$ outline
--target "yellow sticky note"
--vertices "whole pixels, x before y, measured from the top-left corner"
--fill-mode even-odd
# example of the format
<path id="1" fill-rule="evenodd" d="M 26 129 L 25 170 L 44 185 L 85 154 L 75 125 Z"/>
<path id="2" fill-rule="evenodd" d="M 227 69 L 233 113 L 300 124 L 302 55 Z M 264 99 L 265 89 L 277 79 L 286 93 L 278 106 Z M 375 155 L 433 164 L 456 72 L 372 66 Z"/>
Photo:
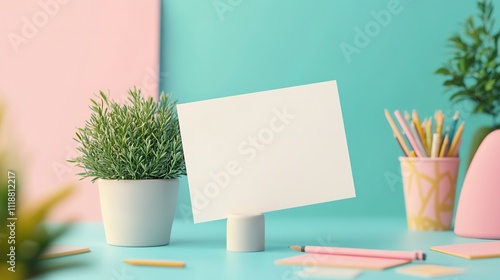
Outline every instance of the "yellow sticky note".
<path id="1" fill-rule="evenodd" d="M 395 271 L 402 274 L 407 274 L 416 276 L 425 277 L 435 277 L 449 275 L 465 273 L 465 269 L 444 266 L 434 265 L 416 265 L 400 268 Z"/>

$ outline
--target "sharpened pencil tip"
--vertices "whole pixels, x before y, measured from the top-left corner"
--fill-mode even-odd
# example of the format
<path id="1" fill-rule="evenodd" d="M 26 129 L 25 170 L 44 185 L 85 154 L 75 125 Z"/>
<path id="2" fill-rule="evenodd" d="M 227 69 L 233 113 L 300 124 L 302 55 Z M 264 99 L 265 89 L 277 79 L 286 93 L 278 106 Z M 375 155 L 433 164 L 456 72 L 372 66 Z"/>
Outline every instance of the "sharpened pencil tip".
<path id="1" fill-rule="evenodd" d="M 412 117 L 406 110 L 404 113 L 404 117 L 406 120 L 410 122 L 412 118 Z"/>
<path id="2" fill-rule="evenodd" d="M 288 247 L 290 248 L 290 249 L 301 252 L 302 251 L 302 247 L 297 245 L 293 245 Z"/>

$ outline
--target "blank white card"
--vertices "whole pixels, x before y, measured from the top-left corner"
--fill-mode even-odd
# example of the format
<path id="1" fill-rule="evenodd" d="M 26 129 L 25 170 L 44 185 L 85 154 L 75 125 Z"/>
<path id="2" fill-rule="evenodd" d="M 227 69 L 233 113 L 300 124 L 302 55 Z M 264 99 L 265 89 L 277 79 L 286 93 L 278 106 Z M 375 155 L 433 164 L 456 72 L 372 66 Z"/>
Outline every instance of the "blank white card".
<path id="1" fill-rule="evenodd" d="M 186 164 L 194 221 L 196 223 L 226 218 L 230 214 L 253 214 L 355 197 L 355 192 L 336 81 L 325 82 L 182 104 L 177 105 Z"/>

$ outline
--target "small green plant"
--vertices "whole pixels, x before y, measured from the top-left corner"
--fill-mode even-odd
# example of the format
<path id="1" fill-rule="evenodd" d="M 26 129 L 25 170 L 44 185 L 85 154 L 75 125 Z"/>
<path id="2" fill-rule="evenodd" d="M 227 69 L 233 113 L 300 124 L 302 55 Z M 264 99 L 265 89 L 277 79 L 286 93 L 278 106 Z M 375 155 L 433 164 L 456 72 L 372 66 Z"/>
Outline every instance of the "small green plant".
<path id="1" fill-rule="evenodd" d="M 23 183 L 18 181 L 23 177 L 23 173 L 20 169 L 21 164 L 15 159 L 18 157 L 9 132 L 3 128 L 4 105 L 0 103 L 0 169 L 2 173 L 0 179 L 0 279 L 22 280 L 45 274 L 63 267 L 62 265 L 55 265 L 42 261 L 40 257 L 56 239 L 65 233 L 71 224 L 49 227 L 44 222 L 50 212 L 56 206 L 70 195 L 75 190 L 74 186 L 70 185 L 60 188 L 56 191 L 49 194 L 39 202 L 26 204 L 22 198 L 21 192 Z M 64 268 L 80 265 L 82 263 L 67 263 Z"/>
<path id="2" fill-rule="evenodd" d="M 477 17 L 478 22 L 475 22 L 473 16 L 469 16 L 465 24 L 462 35 L 455 35 L 448 39 L 452 43 L 453 55 L 444 65 L 435 71 L 436 74 L 440 74 L 447 77 L 443 84 L 447 89 L 453 91 L 450 100 L 456 102 L 469 100 L 474 103 L 473 113 L 483 113 L 491 116 L 493 121 L 493 127 L 498 126 L 498 117 L 500 114 L 500 63 L 498 55 L 498 43 L 500 36 L 500 31 L 494 31 L 493 5 L 490 1 L 482 0 L 477 3 L 479 13 Z"/>
<path id="3" fill-rule="evenodd" d="M 70 160 L 78 167 L 84 168 L 84 172 L 77 174 L 84 178 L 89 176 L 93 182 L 98 179 L 132 180 L 147 179 L 174 179 L 186 174 L 179 124 L 175 108 L 176 102 L 171 100 L 171 95 L 161 94 L 157 103 L 151 97 L 145 98 L 141 93 L 140 89 L 135 88 L 128 91 L 128 102 L 124 104 L 119 104 L 100 91 L 97 100 L 91 99 L 91 115 L 83 128 L 78 128 L 75 140 L 79 145 L 77 149 L 82 155 Z"/>

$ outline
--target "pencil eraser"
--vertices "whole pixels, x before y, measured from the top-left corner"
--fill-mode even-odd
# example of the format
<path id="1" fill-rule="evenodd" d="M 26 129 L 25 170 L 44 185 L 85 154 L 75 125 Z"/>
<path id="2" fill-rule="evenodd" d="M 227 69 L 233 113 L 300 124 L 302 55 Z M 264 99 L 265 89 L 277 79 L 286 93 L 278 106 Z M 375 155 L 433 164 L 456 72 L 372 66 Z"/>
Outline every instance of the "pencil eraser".
<path id="1" fill-rule="evenodd" d="M 226 245 L 228 251 L 243 252 L 251 252 L 264 251 L 265 247 L 265 222 L 264 215 L 260 214 L 230 214 L 227 218 Z"/>

